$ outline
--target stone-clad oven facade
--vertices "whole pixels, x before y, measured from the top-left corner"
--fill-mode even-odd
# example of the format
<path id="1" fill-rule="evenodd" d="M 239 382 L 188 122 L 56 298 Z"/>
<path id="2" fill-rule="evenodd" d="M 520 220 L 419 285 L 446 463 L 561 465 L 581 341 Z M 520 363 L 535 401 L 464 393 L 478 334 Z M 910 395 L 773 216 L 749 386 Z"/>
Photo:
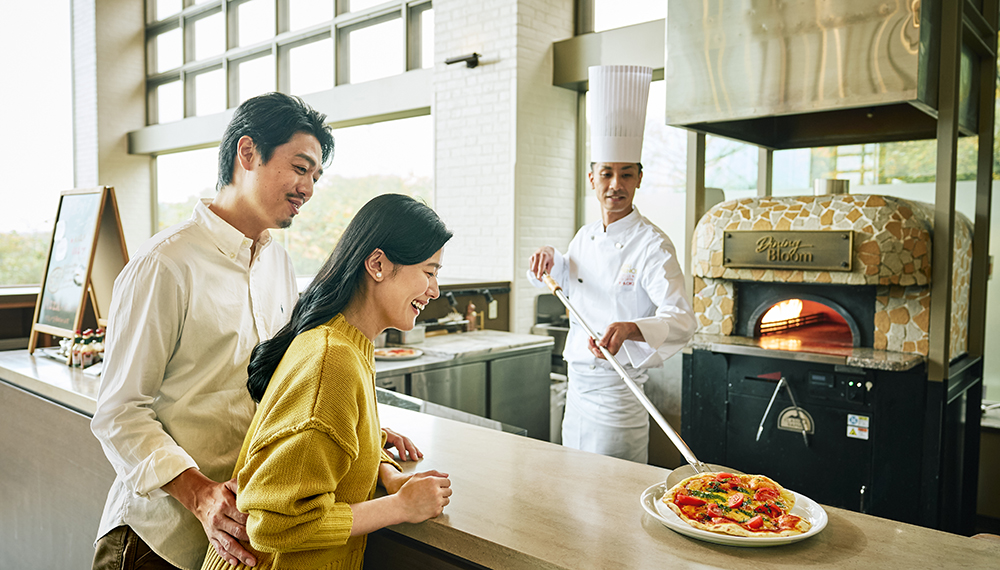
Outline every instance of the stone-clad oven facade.
<path id="1" fill-rule="evenodd" d="M 693 297 L 694 307 L 703 334 L 733 335 L 737 322 L 735 281 L 868 285 L 876 287 L 873 349 L 928 355 L 933 223 L 933 205 L 878 195 L 827 195 L 732 200 L 718 204 L 708 211 L 696 227 L 692 250 Z M 853 263 L 850 271 L 755 269 L 725 267 L 723 263 L 723 235 L 728 230 L 782 231 L 793 230 L 852 230 L 854 234 Z M 956 213 L 955 245 L 952 293 L 951 354 L 956 356 L 966 351 L 967 341 L 969 287 L 972 253 L 972 224 L 966 217 Z"/>

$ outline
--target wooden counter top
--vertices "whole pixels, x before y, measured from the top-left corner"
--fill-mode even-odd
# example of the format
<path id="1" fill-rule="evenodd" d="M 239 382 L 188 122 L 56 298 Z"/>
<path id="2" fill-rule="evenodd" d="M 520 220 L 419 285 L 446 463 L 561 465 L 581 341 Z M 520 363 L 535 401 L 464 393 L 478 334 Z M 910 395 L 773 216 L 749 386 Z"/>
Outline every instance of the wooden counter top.
<path id="1" fill-rule="evenodd" d="M 395 525 L 391 530 L 464 559 L 492 568 L 594 569 L 697 568 L 996 568 L 1000 559 L 1000 541 L 973 539 L 825 506 L 830 520 L 826 528 L 815 536 L 795 544 L 766 548 L 736 548 L 701 542 L 673 532 L 645 513 L 639 501 L 643 490 L 664 480 L 669 470 L 568 449 L 558 445 L 379 404 L 382 424 L 412 438 L 426 455 L 421 462 L 403 464 L 406 471 L 440 470 L 450 474 L 455 495 L 442 516 L 424 523 Z M 29 357 L 25 351 L 0 352 L 0 378 L 72 408 L 91 408 L 98 381 L 49 359 Z M 59 399 L 70 393 L 70 402 Z"/>
<path id="2" fill-rule="evenodd" d="M 420 463 L 404 465 L 407 471 L 439 470 L 450 474 L 455 492 L 443 516 L 426 523 L 396 525 L 392 530 L 460 557 L 491 568 L 639 569 L 650 568 L 770 568 L 777 566 L 819 568 L 985 568 L 1000 565 L 1000 542 L 973 539 L 825 506 L 830 522 L 818 535 L 794 544 L 767 548 L 737 548 L 701 542 L 673 532 L 645 513 L 638 498 L 647 487 L 663 481 L 670 471 L 570 449 L 552 444 L 443 420 L 400 409 L 380 405 L 381 424 L 410 436 L 426 455 Z"/>

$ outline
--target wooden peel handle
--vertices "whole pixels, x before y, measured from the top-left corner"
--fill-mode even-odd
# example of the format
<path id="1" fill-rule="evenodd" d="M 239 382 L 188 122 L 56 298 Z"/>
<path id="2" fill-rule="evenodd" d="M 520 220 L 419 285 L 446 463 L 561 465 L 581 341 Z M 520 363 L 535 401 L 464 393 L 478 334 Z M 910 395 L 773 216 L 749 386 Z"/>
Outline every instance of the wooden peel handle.
<path id="1" fill-rule="evenodd" d="M 546 273 L 542 277 L 543 282 L 550 290 L 554 295 L 557 291 L 562 290 L 560 286 L 550 274 Z"/>

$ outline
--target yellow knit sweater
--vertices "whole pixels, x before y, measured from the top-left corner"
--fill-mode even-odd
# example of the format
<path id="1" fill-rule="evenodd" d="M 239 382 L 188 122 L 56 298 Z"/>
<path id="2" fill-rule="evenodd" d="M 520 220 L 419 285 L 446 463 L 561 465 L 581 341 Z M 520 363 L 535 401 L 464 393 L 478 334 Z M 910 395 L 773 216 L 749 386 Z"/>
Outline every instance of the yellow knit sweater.
<path id="1" fill-rule="evenodd" d="M 257 568 L 334 569 L 362 568 L 366 536 L 349 537 L 354 519 L 349 505 L 374 498 L 380 462 L 396 464 L 383 448 L 386 436 L 381 432 L 376 403 L 374 383 L 373 344 L 339 314 L 334 319 L 295 338 L 277 368 L 262 399 L 246 437 L 235 470 L 238 479 L 237 508 L 248 515 L 247 529 L 252 548 L 259 553 Z M 202 570 L 231 570 L 244 565 L 229 566 L 210 545 Z"/>

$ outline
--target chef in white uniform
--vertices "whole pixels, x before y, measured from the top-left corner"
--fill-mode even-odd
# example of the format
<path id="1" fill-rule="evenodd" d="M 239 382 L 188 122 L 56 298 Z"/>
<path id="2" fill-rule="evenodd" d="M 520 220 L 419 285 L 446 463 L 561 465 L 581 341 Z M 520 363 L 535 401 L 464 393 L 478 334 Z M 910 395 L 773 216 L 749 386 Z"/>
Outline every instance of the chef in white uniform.
<path id="1" fill-rule="evenodd" d="M 696 320 L 685 293 L 683 276 L 671 240 L 632 205 L 642 179 L 641 149 L 652 68 L 635 66 L 598 66 L 589 69 L 591 108 L 591 170 L 587 176 L 600 204 L 602 219 L 580 228 L 564 255 L 550 246 L 541 247 L 529 259 L 528 278 L 538 287 L 544 286 L 539 278 L 547 272 L 559 283 L 576 310 L 601 338 L 600 344 L 616 357 L 640 389 L 648 378 L 646 369 L 656 367 L 684 346 L 695 332 Z M 562 445 L 644 463 L 648 460 L 649 415 L 582 327 L 572 318 L 563 356 L 567 362 L 569 382 L 562 432 Z"/>

